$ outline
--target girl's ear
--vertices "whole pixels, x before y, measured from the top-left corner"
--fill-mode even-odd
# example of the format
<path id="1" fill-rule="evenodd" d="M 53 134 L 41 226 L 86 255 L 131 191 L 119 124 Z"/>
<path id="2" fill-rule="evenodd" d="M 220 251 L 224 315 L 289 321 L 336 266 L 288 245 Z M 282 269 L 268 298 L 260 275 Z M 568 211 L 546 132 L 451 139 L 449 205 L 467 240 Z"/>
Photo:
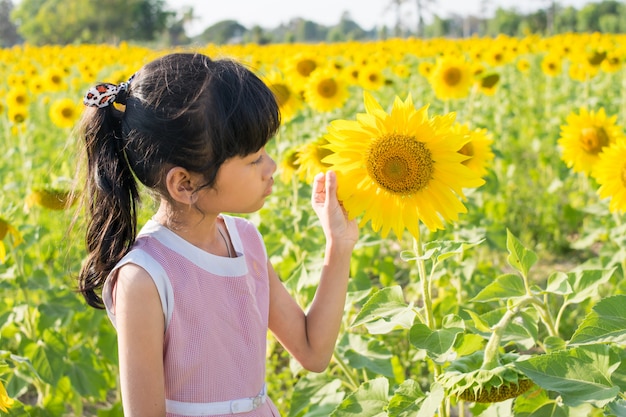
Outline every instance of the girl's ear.
<path id="1" fill-rule="evenodd" d="M 166 176 L 165 184 L 168 192 L 171 198 L 180 203 L 188 205 L 195 203 L 197 197 L 194 178 L 189 171 L 181 167 L 173 167 L 168 172 Z"/>

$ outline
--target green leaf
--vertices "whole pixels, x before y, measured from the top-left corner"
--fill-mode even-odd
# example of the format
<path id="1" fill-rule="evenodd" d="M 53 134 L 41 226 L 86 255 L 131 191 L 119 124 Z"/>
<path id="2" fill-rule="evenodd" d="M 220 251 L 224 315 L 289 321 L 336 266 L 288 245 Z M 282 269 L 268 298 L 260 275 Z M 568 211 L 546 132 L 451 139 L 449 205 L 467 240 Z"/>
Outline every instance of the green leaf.
<path id="1" fill-rule="evenodd" d="M 458 356 L 465 356 L 480 350 L 484 348 L 485 340 L 482 336 L 476 334 L 468 333 L 463 333 L 457 338 L 457 342 L 455 344 L 455 349 L 454 349 Z"/>
<path id="2" fill-rule="evenodd" d="M 615 417 L 626 417 L 626 400 L 620 399 L 619 400 L 609 403 L 607 407 L 610 412 L 612 412 Z"/>
<path id="3" fill-rule="evenodd" d="M 626 351 L 622 348 L 616 347 L 612 347 L 617 353 L 620 357 L 621 361 L 619 367 L 615 370 L 611 376 L 611 380 L 615 385 L 619 386 L 622 392 L 626 392 Z"/>
<path id="4" fill-rule="evenodd" d="M 513 410 L 515 417 L 568 417 L 567 411 L 557 402 L 549 398 L 546 391 L 538 387 L 534 387 L 530 391 L 519 397 L 515 401 Z"/>
<path id="5" fill-rule="evenodd" d="M 347 334 L 348 341 L 347 345 L 349 348 L 345 350 L 344 355 L 348 363 L 352 368 L 361 369 L 366 369 L 372 372 L 376 375 L 382 375 L 390 378 L 394 378 L 393 370 L 391 364 L 391 359 L 392 355 L 387 346 L 383 341 L 374 339 L 356 334 Z"/>
<path id="6" fill-rule="evenodd" d="M 567 274 L 559 271 L 551 274 L 548 278 L 547 284 L 545 292 L 560 295 L 565 295 L 572 294 L 573 290 L 568 280 Z"/>
<path id="7" fill-rule="evenodd" d="M 419 349 L 423 349 L 427 351 L 428 356 L 437 362 L 445 362 L 448 358 L 448 354 L 452 349 L 459 334 L 464 332 L 463 322 L 459 319 L 458 321 L 450 321 L 449 326 L 434 331 L 424 324 L 420 323 L 416 324 L 411 328 L 409 336 L 411 344 Z"/>
<path id="8" fill-rule="evenodd" d="M 75 390 L 83 396 L 95 396 L 107 386 L 107 382 L 102 373 L 90 366 L 85 366 L 81 363 L 74 364 L 67 370 L 67 374 Z"/>
<path id="9" fill-rule="evenodd" d="M 515 362 L 515 366 L 538 385 L 545 389 L 557 392 L 562 396 L 564 404 L 570 406 L 575 406 L 585 403 L 589 403 L 597 407 L 601 408 L 615 398 L 621 389 L 611 382 L 611 374 L 620 364 L 619 356 L 606 345 L 589 345 L 533 357 L 529 359 Z"/>
<path id="10" fill-rule="evenodd" d="M 441 262 L 448 258 L 453 256 L 462 254 L 469 249 L 482 243 L 486 239 L 482 239 L 473 242 L 457 241 L 434 241 L 428 242 L 425 246 L 426 250 L 436 249 L 436 258 L 437 262 Z"/>
<path id="11" fill-rule="evenodd" d="M 406 303 L 402 290 L 400 286 L 385 287 L 371 295 L 353 321 L 351 325 L 353 327 L 374 322 L 383 321 L 385 326 L 379 327 L 380 331 L 388 332 L 396 328 L 409 328 L 415 315 L 412 310 L 412 306 Z"/>
<path id="12" fill-rule="evenodd" d="M 342 385 L 341 380 L 331 378 L 327 373 L 308 373 L 297 381 L 294 388 L 290 403 L 289 417 L 295 417 L 308 408 L 311 404 L 315 404 L 316 408 L 331 405 L 333 409 L 343 400 L 345 394 L 341 390 Z"/>
<path id="13" fill-rule="evenodd" d="M 608 270 L 604 269 L 590 269 L 580 270 L 568 273 L 568 280 L 574 293 L 565 296 L 565 300 L 570 304 L 577 304 L 582 302 L 589 298 L 599 296 L 599 287 L 608 282 L 616 268 Z"/>
<path id="14" fill-rule="evenodd" d="M 569 413 L 559 404 L 555 401 L 549 401 L 543 404 L 529 412 L 518 413 L 516 409 L 515 416 L 518 417 L 569 417 Z"/>
<path id="15" fill-rule="evenodd" d="M 63 365 L 63 359 L 56 353 L 47 347 L 42 341 L 30 343 L 24 350 L 26 356 L 29 358 L 33 368 L 36 370 L 38 376 L 45 382 L 52 385 L 56 385 L 61 376 L 61 372 Z"/>
<path id="16" fill-rule="evenodd" d="M 516 274 L 505 274 L 500 276 L 493 282 L 489 284 L 470 301 L 475 302 L 487 302 L 491 301 L 504 300 L 512 298 L 525 296 L 526 292 L 522 278 Z"/>
<path id="17" fill-rule="evenodd" d="M 570 341 L 570 345 L 576 345 L 601 342 L 609 342 L 626 345 L 626 295 L 616 295 L 599 301 L 588 314 L 575 332 Z"/>
<path id="18" fill-rule="evenodd" d="M 419 385 L 419 383 L 411 379 L 407 379 L 395 390 L 394 394 L 390 399 L 387 411 L 389 416 L 390 417 L 413 417 L 419 409 L 420 404 L 426 397 Z"/>
<path id="19" fill-rule="evenodd" d="M 385 410 L 389 400 L 388 389 L 389 391 L 389 383 L 386 378 L 381 377 L 363 383 L 358 389 L 347 397 L 332 413 L 329 417 L 387 417 Z"/>
<path id="20" fill-rule="evenodd" d="M 533 251 L 526 249 L 518 239 L 507 229 L 507 238 L 506 245 L 509 252 L 508 263 L 515 269 L 520 272 L 523 276 L 527 277 L 529 269 L 537 262 L 537 256 Z"/>
<path id="21" fill-rule="evenodd" d="M 430 389 L 426 397 L 422 403 L 419 411 L 414 417 L 432 417 L 437 414 L 438 410 L 441 405 L 444 398 L 444 390 L 442 386 L 437 383 L 432 383 Z"/>
<path id="22" fill-rule="evenodd" d="M 465 310 L 465 312 L 469 314 L 472 320 L 473 324 L 475 328 L 478 332 L 487 333 L 491 332 L 491 328 L 489 324 L 480 315 L 475 312 L 471 310 Z"/>
<path id="23" fill-rule="evenodd" d="M 552 352 L 562 350 L 567 348 L 565 340 L 557 336 L 547 336 L 544 340 L 544 346 L 547 352 L 550 353 Z"/>

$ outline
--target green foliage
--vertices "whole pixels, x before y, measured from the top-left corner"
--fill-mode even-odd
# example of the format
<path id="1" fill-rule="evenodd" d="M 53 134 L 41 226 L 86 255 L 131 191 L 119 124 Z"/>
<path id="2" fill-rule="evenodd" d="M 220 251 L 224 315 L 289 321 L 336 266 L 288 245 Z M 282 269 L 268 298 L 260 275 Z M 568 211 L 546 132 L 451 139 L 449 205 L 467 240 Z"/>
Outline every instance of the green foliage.
<path id="1" fill-rule="evenodd" d="M 164 31 L 171 12 L 165 10 L 165 0 L 111 0 L 104 2 L 95 2 L 79 0 L 23 0 L 13 9 L 12 19 L 16 22 L 20 35 L 32 45 L 111 42 L 123 40 L 149 41 L 155 39 L 157 35 Z"/>
<path id="2" fill-rule="evenodd" d="M 404 78 L 385 72 L 391 82 L 376 93 L 383 99 L 418 90 L 421 103 L 430 103 L 434 114 L 447 108 L 456 112 L 458 120 L 493 131 L 496 158 L 488 173 L 485 186 L 467 194 L 468 213 L 442 231 L 424 232 L 419 243 L 409 236 L 382 238 L 364 226 L 352 260 L 352 274 L 341 334 L 328 370 L 319 374 L 304 372 L 273 339 L 268 343 L 268 383 L 270 395 L 283 415 L 293 417 L 372 415 L 439 417 L 462 412 L 478 416 L 509 415 L 528 417 L 624 416 L 626 408 L 626 298 L 626 228 L 621 217 L 609 214 L 605 201 L 599 201 L 592 183 L 573 174 L 561 163 L 555 141 L 564 118 L 581 105 L 605 105 L 609 114 L 624 114 L 622 91 L 614 87 L 625 75 L 604 73 L 582 84 L 564 75 L 551 81 L 539 71 L 539 55 L 523 54 L 532 64 L 529 74 L 521 75 L 511 63 L 498 69 L 501 83 L 495 97 L 476 95 L 463 101 L 442 103 L 434 98 L 427 82 L 414 68 L 428 59 L 408 52 L 402 44 L 398 60 L 412 69 Z M 75 175 L 73 143 L 68 132 L 51 125 L 44 101 L 56 97 L 52 94 L 31 101 L 28 121 L 19 130 L 0 112 L 0 151 L 7 157 L 0 159 L 0 216 L 18 229 L 25 242 L 18 245 L 10 235 L 5 236 L 6 258 L 0 267 L 0 379 L 16 402 L 8 416 L 118 416 L 122 414 L 117 382 L 116 335 L 104 312 L 88 309 L 74 290 L 74 276 L 84 256 L 81 223 L 71 228 L 72 212 L 23 207 L 29 190 L 45 182 L 68 189 Z M 304 308 L 312 301 L 322 263 L 323 235 L 309 206 L 310 186 L 304 182 L 280 183 L 277 176 L 274 192 L 260 212 L 249 215 L 263 234 L 270 258 L 289 291 Z M 361 109 L 360 90 L 354 87 L 346 107 L 323 116 L 304 109 L 296 119 L 285 124 L 267 149 L 278 161 L 289 149 L 315 137 L 335 118 L 350 118 Z M 506 389 L 529 378 L 536 385 L 513 400 L 478 405 L 461 399 L 459 384 L 450 387 L 442 382 L 459 382 L 479 392 L 487 386 Z M 142 221 L 153 212 L 148 199 L 142 208 Z M 117 64 L 99 74 L 106 76 L 124 65 Z M 71 92 L 55 93 L 81 97 L 74 87 Z M 22 0 L 32 6 L 36 0 Z"/>

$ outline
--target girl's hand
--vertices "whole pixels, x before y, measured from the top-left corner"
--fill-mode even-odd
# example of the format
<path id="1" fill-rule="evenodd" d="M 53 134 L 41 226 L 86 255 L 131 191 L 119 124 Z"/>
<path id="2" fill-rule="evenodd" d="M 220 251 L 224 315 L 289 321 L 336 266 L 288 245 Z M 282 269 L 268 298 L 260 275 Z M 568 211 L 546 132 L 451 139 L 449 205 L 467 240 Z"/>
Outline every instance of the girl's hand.
<path id="1" fill-rule="evenodd" d="M 328 171 L 326 174 L 322 173 L 317 174 L 314 179 L 312 193 L 312 204 L 313 208 L 321 222 L 321 224 L 327 239 L 337 243 L 342 242 L 350 244 L 354 247 L 358 238 L 358 226 L 356 220 L 350 220 L 346 211 L 337 198 L 337 177 L 335 171 Z"/>

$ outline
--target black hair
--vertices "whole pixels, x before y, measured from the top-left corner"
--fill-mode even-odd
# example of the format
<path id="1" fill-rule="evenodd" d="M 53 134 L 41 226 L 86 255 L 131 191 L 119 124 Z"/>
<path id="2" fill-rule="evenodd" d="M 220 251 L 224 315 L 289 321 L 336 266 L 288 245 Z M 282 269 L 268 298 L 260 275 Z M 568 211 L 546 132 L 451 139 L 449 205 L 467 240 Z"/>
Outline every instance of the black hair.
<path id="1" fill-rule="evenodd" d="M 104 308 L 100 292 L 108 275 L 119 261 L 131 249 L 137 234 L 137 208 L 140 198 L 137 180 L 147 187 L 167 197 L 163 179 L 170 168 L 176 166 L 204 175 L 206 188 L 213 186 L 220 166 L 231 157 L 248 155 L 261 149 L 277 131 L 280 125 L 280 114 L 274 94 L 253 72 L 235 61 L 227 59 L 214 60 L 202 54 L 186 53 L 174 53 L 159 58 L 145 65 L 134 76 L 124 97 L 125 108 L 121 109 L 113 105 L 101 108 L 87 107 L 80 124 L 81 135 L 85 142 L 87 172 L 84 192 L 89 200 L 87 204 L 88 220 L 86 235 L 87 257 L 78 276 L 78 289 L 90 306 Z"/>

